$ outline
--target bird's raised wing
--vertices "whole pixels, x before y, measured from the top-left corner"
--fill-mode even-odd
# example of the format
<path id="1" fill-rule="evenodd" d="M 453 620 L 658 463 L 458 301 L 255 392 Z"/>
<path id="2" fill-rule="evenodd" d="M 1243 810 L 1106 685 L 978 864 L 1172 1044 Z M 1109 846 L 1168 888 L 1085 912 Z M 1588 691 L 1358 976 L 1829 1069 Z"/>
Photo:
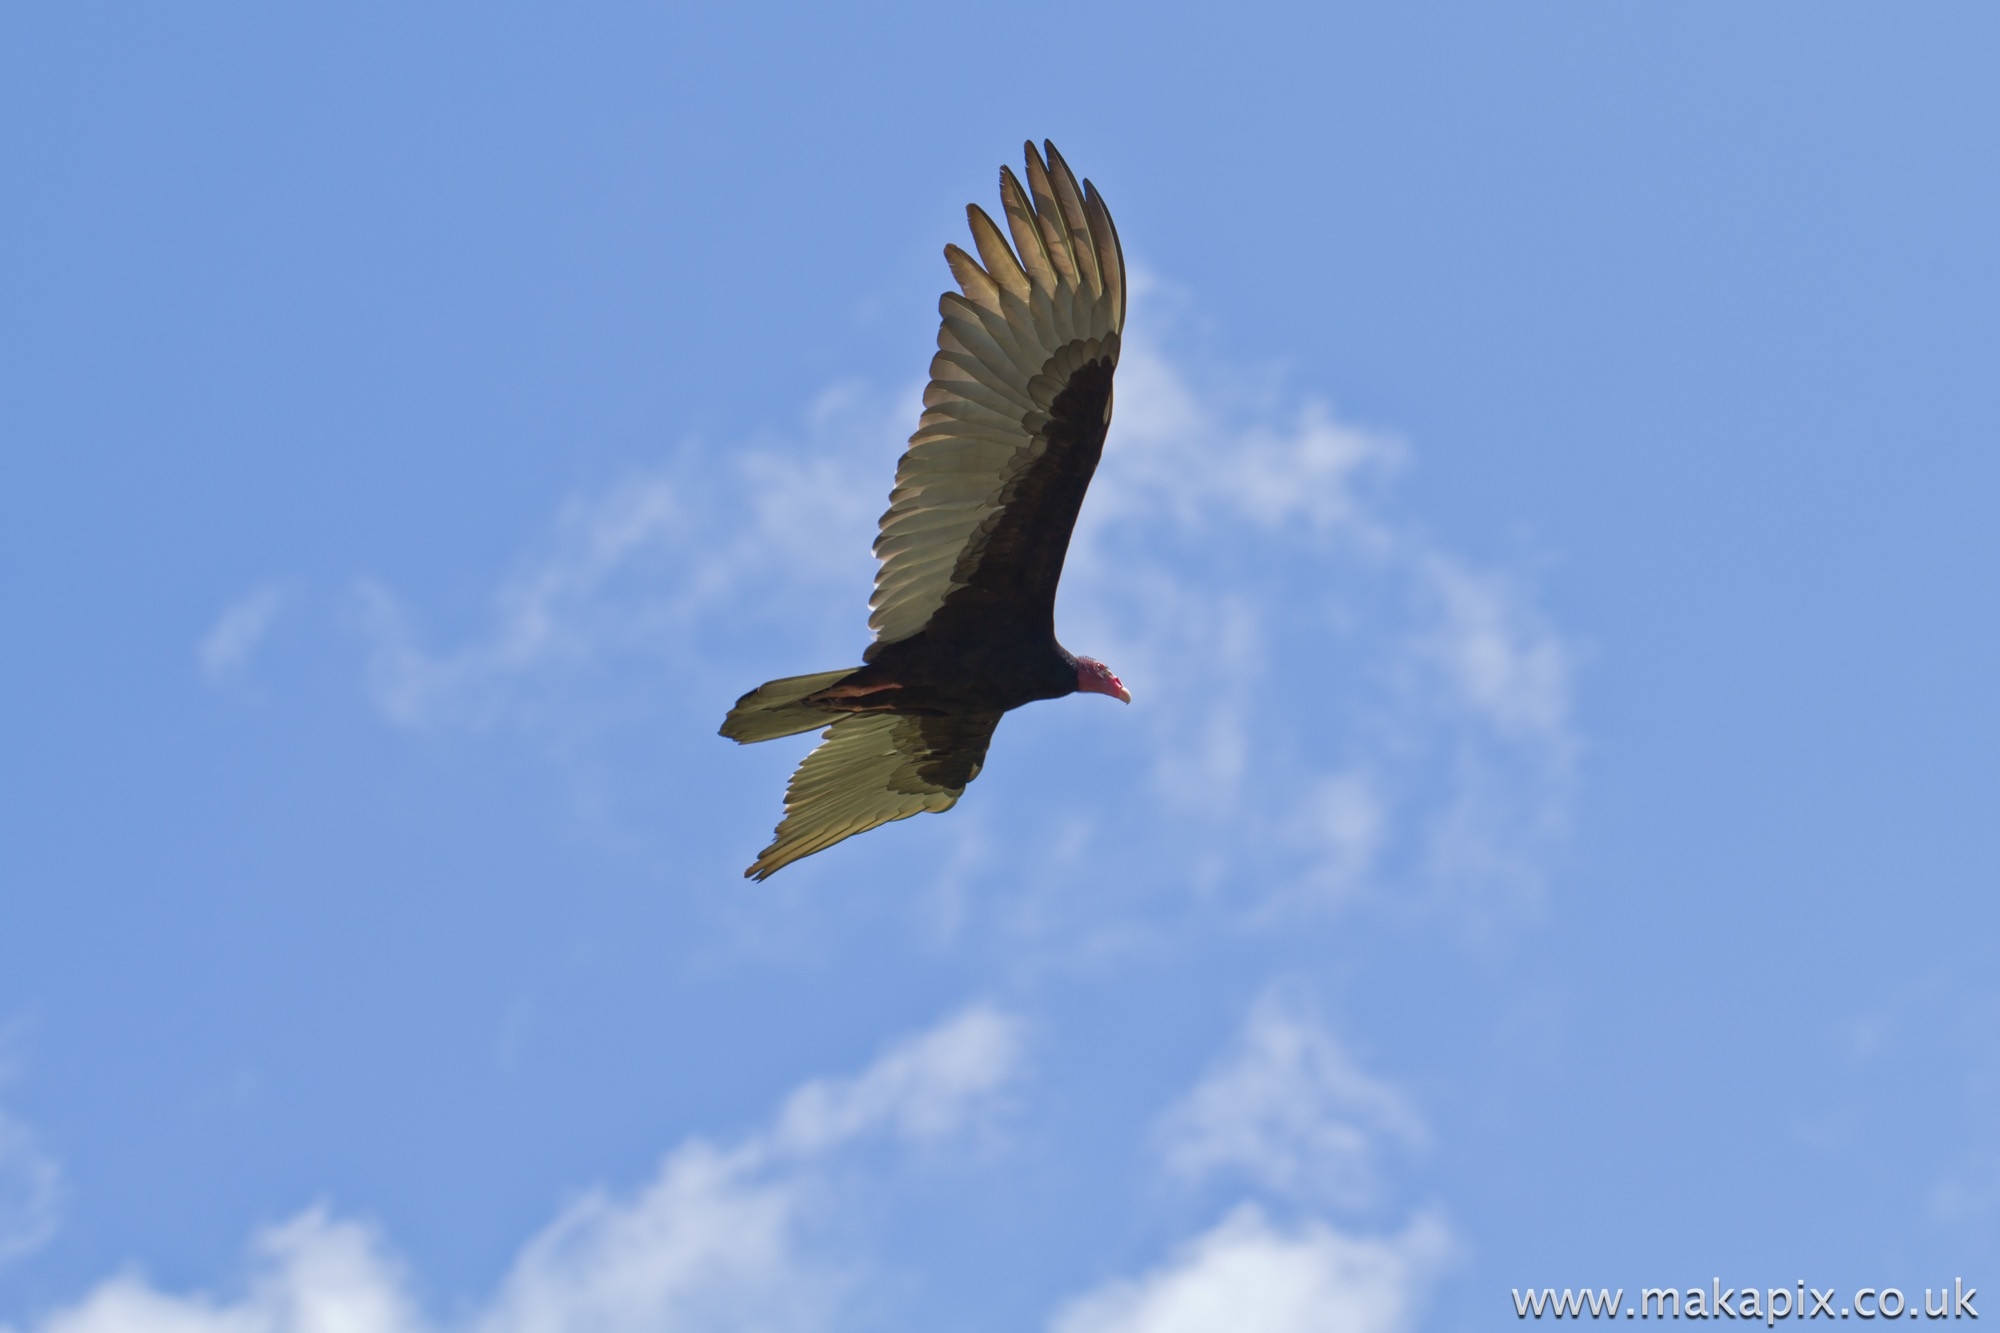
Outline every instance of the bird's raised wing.
<path id="1" fill-rule="evenodd" d="M 1001 713 L 980 711 L 939 717 L 872 713 L 850 715 L 833 724 L 792 776 L 786 793 L 785 814 L 774 839 L 744 874 L 760 881 L 787 864 L 868 829 L 923 812 L 948 810 L 980 770 Z"/>
<path id="2" fill-rule="evenodd" d="M 874 548 L 881 564 L 871 602 L 876 648 L 961 619 L 1052 629 L 1054 596 L 1076 515 L 1098 460 L 1111 410 L 1111 385 L 1126 307 L 1124 264 L 1115 228 L 1102 200 L 1088 181 L 1081 186 L 1051 143 L 1045 163 L 1030 142 L 1026 150 L 1027 189 L 1004 167 L 1000 191 L 1013 244 L 976 204 L 967 210 L 980 261 L 953 245 L 945 253 L 962 291 L 941 297 L 942 321 L 920 424 L 898 466 L 896 483 Z"/>

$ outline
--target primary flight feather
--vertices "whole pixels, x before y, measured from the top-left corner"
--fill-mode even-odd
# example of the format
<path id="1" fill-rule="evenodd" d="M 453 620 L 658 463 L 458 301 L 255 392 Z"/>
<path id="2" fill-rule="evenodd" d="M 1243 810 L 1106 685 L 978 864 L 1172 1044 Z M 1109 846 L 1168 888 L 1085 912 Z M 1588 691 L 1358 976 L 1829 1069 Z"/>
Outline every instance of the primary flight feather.
<path id="1" fill-rule="evenodd" d="M 1025 703 L 1086 691 L 1131 701 L 1126 688 L 1103 663 L 1067 652 L 1054 637 L 1053 606 L 1071 534 L 1107 434 L 1126 298 L 1124 260 L 1110 215 L 1090 181 L 1079 183 L 1053 145 L 1045 142 L 1046 158 L 1026 144 L 1026 185 L 1003 166 L 1000 183 L 1005 231 L 975 204 L 967 212 L 978 258 L 951 244 L 944 253 L 960 289 L 940 297 L 941 324 L 919 425 L 900 461 L 874 550 L 880 562 L 868 620 L 876 635 L 858 668 L 773 680 L 741 697 L 722 724 L 721 735 L 747 744 L 826 727 L 790 781 L 776 837 L 744 874 L 756 879 L 866 829 L 926 811 L 948 810 L 979 771 L 1002 714 Z"/>

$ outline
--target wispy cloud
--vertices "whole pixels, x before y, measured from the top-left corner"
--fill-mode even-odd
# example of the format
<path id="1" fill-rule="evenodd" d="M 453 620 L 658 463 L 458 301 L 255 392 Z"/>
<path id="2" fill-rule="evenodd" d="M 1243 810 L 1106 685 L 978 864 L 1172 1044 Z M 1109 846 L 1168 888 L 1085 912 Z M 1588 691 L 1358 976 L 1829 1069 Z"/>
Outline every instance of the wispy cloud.
<path id="1" fill-rule="evenodd" d="M 934 1139 L 962 1130 L 972 1109 L 981 1105 L 1022 1069 L 1022 1035 L 1017 1022 L 993 1008 L 980 1006 L 889 1053 L 857 1079 L 816 1081 L 803 1086 L 789 1097 L 770 1137 L 771 1150 L 804 1156 L 827 1150 L 878 1126 L 912 1142 Z"/>
<path id="2" fill-rule="evenodd" d="M 1119 416 L 1073 550 L 1064 611 L 1141 692 L 1153 741 L 1155 789 L 1218 854 L 1183 856 L 1189 868 L 1226 863 L 1240 882 L 1264 885 L 1253 907 L 1261 919 L 1391 897 L 1405 910 L 1434 911 L 1477 939 L 1503 933 L 1535 911 L 1550 854 L 1561 839 L 1578 743 L 1572 714 L 1576 654 L 1517 573 L 1468 561 L 1399 511 L 1392 486 L 1411 453 L 1399 439 L 1343 421 L 1324 401 L 1287 394 L 1280 382 L 1178 361 L 1141 331 L 1121 362 Z"/>
<path id="3" fill-rule="evenodd" d="M 17 1119 L 0 1110 L 0 1265 L 35 1252 L 54 1235 L 59 1218 L 62 1192 L 62 1173 L 57 1161 L 44 1150 L 28 1127 Z"/>
<path id="4" fill-rule="evenodd" d="M 858 594 L 874 566 L 867 552 L 900 439 L 917 413 L 909 403 L 840 384 L 819 396 L 793 437 L 716 450 L 692 442 L 671 462 L 564 503 L 549 534 L 496 589 L 488 629 L 456 646 L 428 646 L 415 613 L 382 582 L 366 578 L 355 585 L 356 619 L 370 647 L 367 674 L 371 696 L 386 719 L 406 727 L 544 722 L 621 664 L 689 663 L 692 643 L 712 650 L 749 630 L 825 625 L 833 588 Z"/>
<path id="5" fill-rule="evenodd" d="M 1419 1214 L 1399 1231 L 1377 1235 L 1336 1224 L 1324 1214 L 1373 1208 L 1383 1202 L 1381 1159 L 1387 1150 L 1420 1148 L 1428 1134 L 1413 1104 L 1394 1084 L 1368 1072 L 1321 1022 L 1301 989 L 1278 983 L 1257 997 L 1240 1032 L 1208 1072 L 1158 1120 L 1154 1138 L 1167 1173 L 1185 1182 L 1224 1181 L 1282 1203 L 1297 1216 L 1290 1222 L 1273 1221 L 1263 1202 L 1241 1201 L 1211 1228 L 1181 1243 L 1164 1262 L 1139 1276 L 1114 1278 L 1064 1304 L 1052 1324 L 1053 1333 L 1186 1333 L 1221 1328 L 1254 1333 L 1311 1333 L 1330 1328 L 1393 1333 L 1413 1327 L 1435 1278 L 1454 1252 L 1450 1228 L 1435 1214 Z"/>
<path id="6" fill-rule="evenodd" d="M 634 477 L 589 500 L 571 500 L 560 513 L 549 550 L 527 564 L 497 591 L 492 628 L 479 640 L 445 651 L 426 650 L 405 606 L 381 584 L 364 580 L 355 589 L 360 621 L 373 643 L 367 674 L 374 700 L 387 719 L 410 726 L 447 722 L 486 725 L 519 705 L 525 687 L 589 664 L 599 654 L 645 635 L 644 621 L 671 617 L 672 608 L 648 609 L 638 625 L 619 580 L 645 557 L 670 551 L 690 524 L 687 503 L 671 480 L 661 476 Z"/>
<path id="7" fill-rule="evenodd" d="M 1258 998 L 1232 1048 L 1163 1119 L 1157 1133 L 1168 1168 L 1182 1178 L 1242 1177 L 1272 1193 L 1343 1207 L 1365 1206 L 1377 1195 L 1380 1154 L 1385 1146 L 1418 1147 L 1426 1141 L 1425 1127 L 1413 1107 L 1393 1085 L 1367 1072 L 1317 1018 L 1301 993 L 1275 985 Z"/>
<path id="8" fill-rule="evenodd" d="M 1400 1233 L 1384 1237 L 1352 1235 L 1313 1219 L 1289 1227 L 1273 1223 L 1259 1207 L 1245 1203 L 1213 1228 L 1185 1244 L 1163 1265 L 1139 1277 L 1111 1281 L 1066 1305 L 1052 1322 L 1052 1333 L 1206 1333 L 1223 1328 L 1235 1333 L 1320 1333 L 1331 1328 L 1350 1333 L 1400 1333 L 1414 1326 L 1430 1282 L 1452 1251 L 1448 1230 L 1433 1218 L 1419 1218 Z"/>
<path id="9" fill-rule="evenodd" d="M 289 600 L 288 590 L 278 582 L 264 582 L 227 607 L 200 640 L 196 650 L 197 661 L 204 677 L 212 684 L 221 684 L 239 675 L 246 670 Z"/>
<path id="10" fill-rule="evenodd" d="M 1240 381 L 1199 386 L 1156 342 L 1136 331 L 1120 361 L 1116 431 L 1123 455 L 1105 475 L 1111 484 L 1095 486 L 1090 504 L 1106 525 L 1133 518 L 1150 523 L 1164 519 L 1195 532 L 1214 532 L 1242 522 L 1263 530 L 1298 529 L 1370 541 L 1378 532 L 1367 492 L 1401 469 L 1408 450 L 1398 439 L 1340 421 L 1324 401 L 1274 402 L 1268 392 L 1248 392 Z"/>
<path id="11" fill-rule="evenodd" d="M 1501 735 L 1567 751 L 1574 743 L 1569 729 L 1573 653 L 1521 590 L 1502 574 L 1474 569 L 1439 549 L 1420 550 L 1414 560 L 1420 579 L 1436 605 L 1436 615 L 1420 641 L 1436 663 L 1459 703 Z"/>
<path id="12" fill-rule="evenodd" d="M 31 1325 L 35 1333 L 422 1333 L 449 1328 L 478 1333 L 650 1333 L 808 1330 L 834 1326 L 856 1276 L 813 1249 L 816 1229 L 829 1225 L 823 1167 L 837 1150 L 873 1135 L 908 1144 L 965 1133 L 993 1109 L 995 1097 L 1020 1076 L 1023 1046 L 1017 1019 L 979 1005 L 893 1048 L 855 1077 L 810 1082 L 791 1096 L 768 1128 L 730 1145 L 690 1139 L 669 1153 L 653 1179 L 634 1193 L 593 1192 L 575 1201 L 526 1244 L 490 1301 L 464 1318 L 436 1322 L 421 1310 L 408 1274 L 373 1228 L 314 1209 L 260 1235 L 253 1244 L 251 1272 L 234 1298 L 163 1291 L 135 1272 L 110 1278 L 77 1303 Z"/>

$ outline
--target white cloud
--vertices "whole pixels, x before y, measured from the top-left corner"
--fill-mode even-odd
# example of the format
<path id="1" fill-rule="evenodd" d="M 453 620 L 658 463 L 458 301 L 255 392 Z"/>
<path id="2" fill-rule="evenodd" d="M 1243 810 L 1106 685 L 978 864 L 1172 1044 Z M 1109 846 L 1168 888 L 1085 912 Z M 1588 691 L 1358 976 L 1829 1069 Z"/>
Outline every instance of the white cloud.
<path id="1" fill-rule="evenodd" d="M 962 1130 L 971 1111 L 985 1102 L 1018 1072 L 1022 1060 L 1019 1023 L 990 1007 L 980 1006 L 901 1046 L 856 1079 L 815 1081 L 799 1089 L 788 1099 L 771 1138 L 773 1148 L 796 1154 L 818 1153 L 876 1127 L 888 1128 L 908 1141 L 933 1139 Z"/>
<path id="2" fill-rule="evenodd" d="M 1141 335 L 1128 338 L 1120 363 L 1115 437 L 1121 454 L 1093 487 L 1090 505 L 1107 522 L 1135 516 L 1151 523 L 1163 517 L 1189 529 L 1210 532 L 1235 520 L 1273 531 L 1294 523 L 1320 534 L 1338 529 L 1367 543 L 1376 540 L 1375 520 L 1359 491 L 1399 470 L 1407 452 L 1398 440 L 1339 421 L 1325 403 L 1313 399 L 1289 407 L 1224 387 L 1197 388 L 1184 368 L 1172 362 L 1158 345 Z"/>
<path id="3" fill-rule="evenodd" d="M 1396 1087 L 1366 1072 L 1315 1016 L 1297 992 L 1275 986 L 1259 997 L 1231 1050 L 1161 1121 L 1158 1136 L 1167 1166 L 1180 1177 L 1196 1180 L 1219 1174 L 1242 1174 L 1265 1189 L 1338 1206 L 1362 1206 L 1376 1194 L 1379 1150 L 1386 1140 L 1405 1147 L 1421 1146 L 1427 1136 L 1420 1117 Z"/>
<path id="4" fill-rule="evenodd" d="M 1374 875 L 1390 817 L 1386 796 L 1366 772 L 1350 771 L 1318 775 L 1307 784 L 1293 812 L 1292 840 L 1307 852 L 1308 862 L 1301 884 L 1314 900 L 1338 904 L 1363 889 Z"/>
<path id="5" fill-rule="evenodd" d="M 1068 1303 L 1050 1324 L 1054 1333 L 1321 1333 L 1399 1333 L 1413 1327 L 1432 1278 L 1450 1255 L 1449 1231 L 1436 1219 L 1420 1218 L 1398 1234 L 1382 1237 L 1352 1235 L 1311 1219 L 1289 1228 L 1275 1225 L 1254 1205 L 1244 1205 L 1179 1250 L 1167 1264 L 1139 1278 L 1115 1280 Z"/>
<path id="6" fill-rule="evenodd" d="M 58 1221 L 62 1190 L 62 1174 L 57 1162 L 40 1148 L 33 1134 L 19 1121 L 0 1110 L 0 1265 L 38 1250 L 54 1233 Z"/>
<path id="7" fill-rule="evenodd" d="M 1365 1071 L 1314 1015 L 1300 992 L 1279 984 L 1260 995 L 1232 1046 L 1190 1092 L 1160 1117 L 1155 1136 L 1167 1169 L 1184 1180 L 1241 1177 L 1262 1190 L 1313 1208 L 1362 1208 L 1378 1202 L 1378 1162 L 1384 1146 L 1419 1147 L 1427 1138 L 1422 1121 L 1401 1091 Z M 1050 1326 L 1054 1333 L 1196 1333 L 1225 1328 L 1235 1333 L 1315 1333 L 1332 1328 L 1359 1333 L 1399 1333 L 1414 1326 L 1434 1278 L 1451 1256 L 1453 1244 L 1447 1224 L 1433 1215 L 1419 1216 L 1397 1233 L 1381 1235 L 1348 1230 L 1309 1214 L 1288 1225 L 1276 1223 L 1256 1203 L 1244 1202 L 1145 1275 L 1110 1280 L 1063 1305 Z"/>
<path id="8" fill-rule="evenodd" d="M 490 1302 L 461 1319 L 437 1323 L 419 1310 L 408 1275 L 369 1227 L 312 1210 L 257 1237 L 249 1279 L 233 1297 L 164 1292 L 134 1272 L 108 1279 L 76 1304 L 34 1323 L 32 1333 L 428 1333 L 447 1328 L 487 1333 L 713 1333 L 818 1329 L 832 1325 L 856 1276 L 813 1252 L 815 1229 L 828 1226 L 826 1155 L 870 1133 L 914 1143 L 972 1128 L 1019 1073 L 1022 1044 L 1017 1020 L 988 1007 L 976 1007 L 891 1049 L 856 1077 L 809 1083 L 791 1096 L 769 1129 L 728 1147 L 692 1140 L 671 1151 L 650 1183 L 628 1196 L 600 1190 L 581 1197 L 526 1243 Z"/>
<path id="9" fill-rule="evenodd" d="M 1424 641 L 1463 704 L 1505 736 L 1534 738 L 1562 750 L 1570 746 L 1568 723 L 1572 653 L 1543 617 L 1499 574 L 1472 570 L 1442 551 L 1430 550 L 1418 555 L 1417 566 L 1442 611 Z"/>
<path id="10" fill-rule="evenodd" d="M 40 1333 L 416 1333 L 426 1327 L 411 1307 L 400 1272 L 366 1227 L 332 1220 L 316 1209 L 260 1235 L 255 1244 L 257 1269 L 242 1296 L 225 1302 L 203 1294 L 181 1296 L 158 1291 L 134 1273 L 107 1280 L 75 1307 L 55 1313 L 36 1326 Z"/>
<path id="11" fill-rule="evenodd" d="M 573 1333 L 577 1331 L 783 1329 L 816 1327 L 826 1322 L 839 1292 L 836 1274 L 821 1269 L 799 1246 L 806 1181 L 768 1172 L 756 1147 L 724 1152 L 696 1142 L 675 1150 L 651 1184 L 630 1200 L 595 1193 L 574 1204 L 525 1247 L 489 1311 L 474 1325 L 482 1333 Z"/>
<path id="12" fill-rule="evenodd" d="M 368 665 L 369 684 L 378 707 L 392 721 L 407 725 L 449 721 L 478 725 L 493 721 L 511 703 L 510 693 L 523 678 L 583 664 L 622 631 L 617 579 L 645 554 L 668 548 L 687 523 L 685 507 L 668 477 L 631 478 L 592 500 L 570 500 L 558 518 L 552 549 L 508 580 L 496 593 L 493 625 L 483 639 L 437 654 L 422 647 L 405 608 L 386 588 L 363 580 L 356 593 L 361 625 L 375 643 Z"/>
<path id="13" fill-rule="evenodd" d="M 236 676 L 245 670 L 287 602 L 288 594 L 280 584 L 268 582 L 258 586 L 225 609 L 197 645 L 197 660 L 204 676 L 211 684 L 219 684 Z"/>
<path id="14" fill-rule="evenodd" d="M 490 1312 L 478 1325 L 482 1333 L 569 1333 L 573 1330 L 650 1330 L 809 1329 L 828 1325 L 844 1285 L 842 1276 L 799 1250 L 808 1202 L 807 1168 L 826 1153 L 877 1132 L 911 1144 L 966 1132 L 1021 1071 L 1022 1038 L 1018 1021 L 988 1006 L 977 1006 L 891 1049 L 857 1077 L 811 1081 L 789 1095 L 769 1131 L 727 1151 L 696 1142 L 675 1150 L 649 1188 L 627 1203 L 596 1194 L 573 1205 L 525 1249 Z"/>
<path id="15" fill-rule="evenodd" d="M 1176 361 L 1140 333 L 1129 340 L 1120 371 L 1119 415 L 1073 547 L 1063 613 L 1070 636 L 1115 663 L 1146 705 L 1155 790 L 1181 814 L 1190 877 L 1222 864 L 1255 896 L 1246 904 L 1257 921 L 1379 900 L 1441 917 L 1476 940 L 1502 933 L 1535 911 L 1549 856 L 1562 834 L 1576 744 L 1571 718 L 1574 653 L 1517 576 L 1465 560 L 1397 511 L 1387 490 L 1409 452 L 1395 439 L 1345 423 L 1325 403 Z"/>

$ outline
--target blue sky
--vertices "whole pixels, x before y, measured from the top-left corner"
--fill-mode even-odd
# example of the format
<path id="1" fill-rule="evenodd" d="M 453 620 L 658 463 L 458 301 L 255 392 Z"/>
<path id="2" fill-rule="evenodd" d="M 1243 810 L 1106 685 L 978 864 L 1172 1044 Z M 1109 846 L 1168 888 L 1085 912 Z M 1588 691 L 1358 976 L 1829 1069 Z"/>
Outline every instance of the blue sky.
<path id="1" fill-rule="evenodd" d="M 1995 844 L 2000 281 L 2000 21 L 1981 7 L 1683 6 L 1539 6 L 679 10 L 666 7 L 12 7 L 1 20 L 0 573 L 9 628 L 0 723 L 0 1327 L 11 1333 L 684 1329 L 1179 1331 L 1475 1330 L 1511 1318 L 1510 1287 L 1989 1285 L 2000 1300 L 2000 844 Z M 864 645 L 870 538 L 922 385 L 949 242 L 1027 137 L 1051 137 L 1110 202 L 1138 283 L 1112 431 L 1057 608 L 1064 642 L 1115 667 L 1136 703 L 1074 697 L 1011 714 L 959 809 L 876 832 L 747 885 L 804 739 L 739 750 L 713 735 L 727 704 L 764 678 L 850 664 Z"/>

